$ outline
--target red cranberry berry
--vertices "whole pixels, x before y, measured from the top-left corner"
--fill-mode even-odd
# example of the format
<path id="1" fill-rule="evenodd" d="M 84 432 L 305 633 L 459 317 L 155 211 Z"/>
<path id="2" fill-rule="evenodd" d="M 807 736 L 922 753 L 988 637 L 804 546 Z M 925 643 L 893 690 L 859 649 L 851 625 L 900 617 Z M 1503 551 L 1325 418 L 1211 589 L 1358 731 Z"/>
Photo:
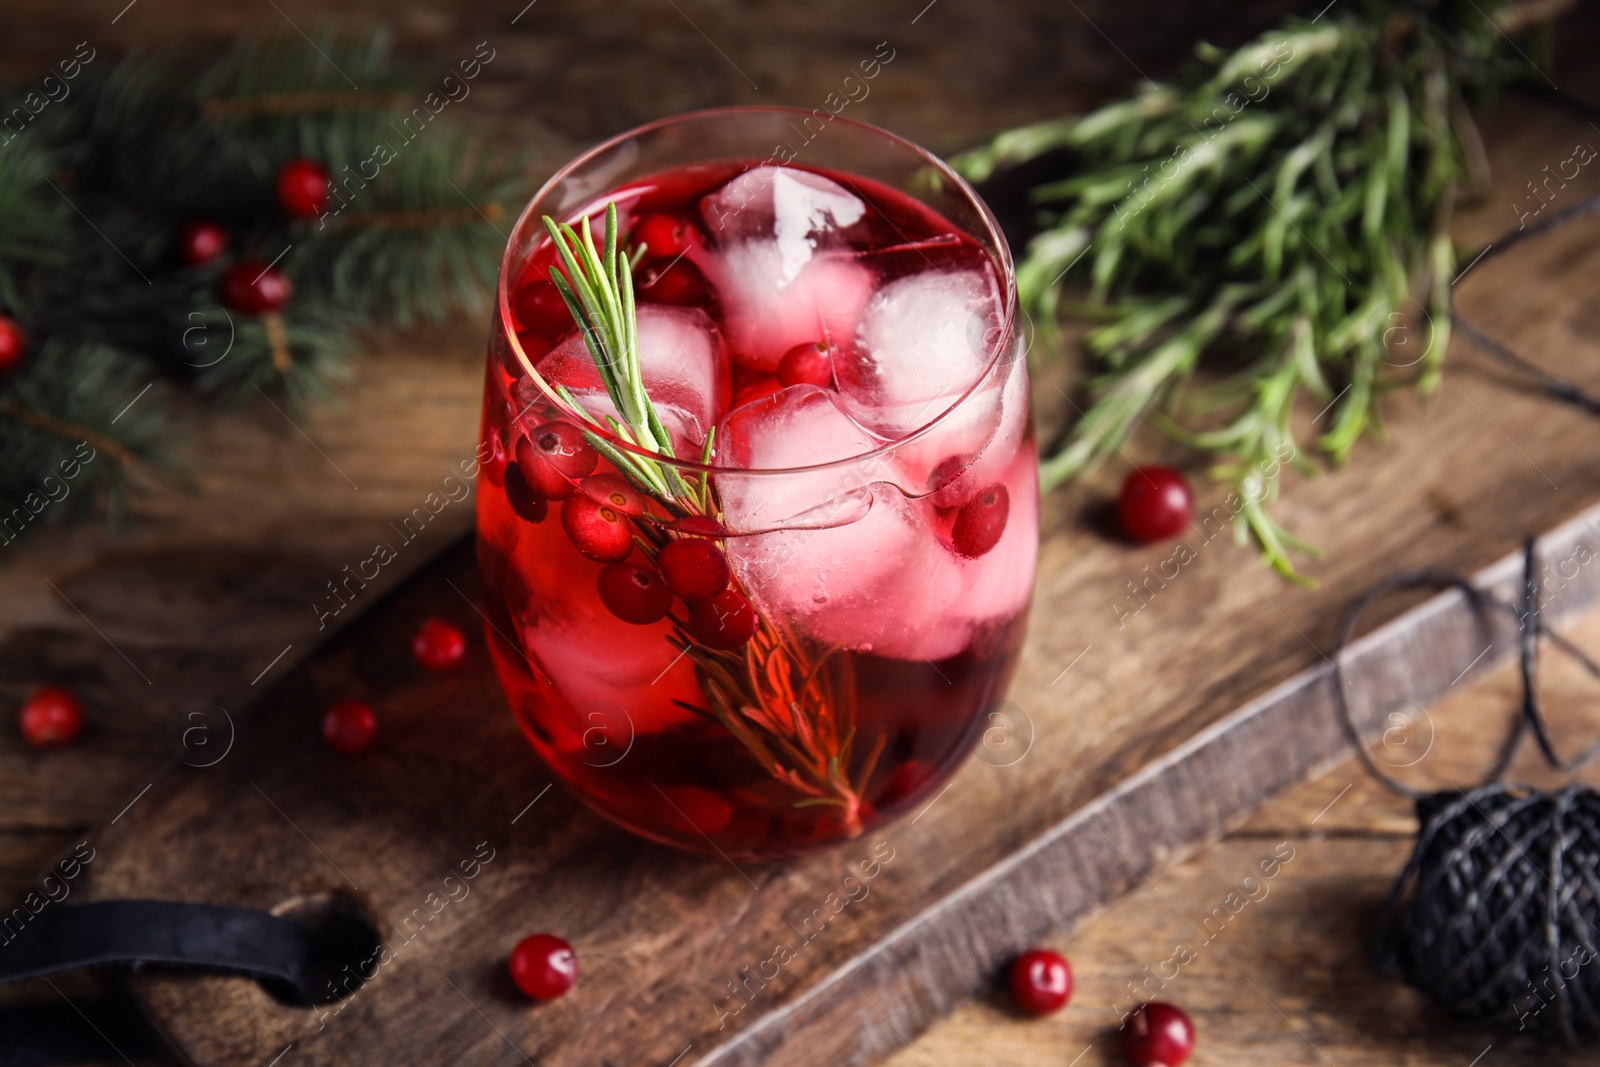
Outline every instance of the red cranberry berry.
<path id="1" fill-rule="evenodd" d="M 284 274 L 259 259 L 245 259 L 233 264 L 223 272 L 219 280 L 220 295 L 224 303 L 235 310 L 251 316 L 280 311 L 287 303 L 293 291 L 293 286 Z"/>
<path id="2" fill-rule="evenodd" d="M 725 590 L 731 579 L 731 570 L 725 554 L 710 541 L 697 537 L 670 540 L 660 551 L 658 562 L 661 574 L 672 593 L 689 602 L 708 600 Z"/>
<path id="3" fill-rule="evenodd" d="M 598 453 L 577 427 L 568 422 L 554 421 L 537 427 L 518 441 L 515 449 L 516 465 L 531 491 L 547 499 L 564 499 L 572 495 L 578 482 L 593 471 L 598 461 Z"/>
<path id="4" fill-rule="evenodd" d="M 965 504 L 972 496 L 970 480 L 961 477 L 975 461 L 976 455 L 969 453 L 948 456 L 939 462 L 930 473 L 926 483 L 931 502 L 938 508 L 958 508 Z"/>
<path id="5" fill-rule="evenodd" d="M 507 502 L 518 517 L 530 523 L 536 524 L 542 522 L 548 515 L 548 502 L 544 497 L 536 493 L 528 484 L 517 464 L 508 464 L 504 472 L 504 486 Z"/>
<path id="6" fill-rule="evenodd" d="M 636 563 L 623 561 L 609 564 L 600 573 L 597 579 L 597 587 L 600 599 L 609 611 L 623 621 L 639 625 L 654 623 L 665 617 L 672 605 L 672 593 L 656 569 Z"/>
<path id="7" fill-rule="evenodd" d="M 336 751 L 346 755 L 355 755 L 369 747 L 375 738 L 377 730 L 377 719 L 372 709 L 365 703 L 351 698 L 336 703 L 326 711 L 322 721 L 322 733 L 327 744 Z"/>
<path id="8" fill-rule="evenodd" d="M 0 314 L 0 373 L 10 372 L 20 363 L 26 351 L 27 346 L 25 334 L 17 322 L 8 317 Z"/>
<path id="9" fill-rule="evenodd" d="M 585 493 L 577 493 L 568 498 L 562 506 L 561 519 L 563 527 L 577 551 L 588 558 L 603 563 L 619 562 L 627 558 L 633 547 L 633 529 L 626 513 Z"/>
<path id="10" fill-rule="evenodd" d="M 1177 471 L 1162 466 L 1151 466 L 1132 470 L 1122 485 L 1118 500 L 1118 512 L 1121 524 L 1128 536 L 1140 542 L 1153 542 L 1175 537 L 1189 524 L 1194 511 L 1193 493 L 1186 479 Z"/>
<path id="11" fill-rule="evenodd" d="M 558 998 L 570 989 L 577 977 L 577 962 L 575 953 L 567 942 L 551 934 L 541 933 L 524 938 L 514 947 L 509 960 L 510 975 L 517 988 L 530 998 L 543 1001 Z"/>
<path id="12" fill-rule="evenodd" d="M 1022 1011 L 1032 1015 L 1046 1015 L 1059 1010 L 1068 1003 L 1074 988 L 1074 978 L 1068 961 L 1058 953 L 1047 949 L 1031 949 L 1016 957 L 1008 971 L 1008 984 L 1013 1000 Z"/>
<path id="13" fill-rule="evenodd" d="M 749 600 L 736 590 L 729 588 L 708 600 L 690 602 L 688 619 L 690 631 L 698 643 L 713 649 L 736 650 L 744 646 L 758 629 L 758 618 Z"/>
<path id="14" fill-rule="evenodd" d="M 559 339 L 576 324 L 556 285 L 550 280 L 535 278 L 522 285 L 513 297 L 512 310 L 520 331 L 531 331 L 553 342 Z"/>
<path id="15" fill-rule="evenodd" d="M 981 557 L 994 548 L 1004 534 L 1009 510 L 1009 494 L 1004 486 L 996 483 L 978 491 L 957 513 L 952 530 L 952 544 L 958 554 L 968 558 Z"/>
<path id="16" fill-rule="evenodd" d="M 47 749 L 66 747 L 76 740 L 82 728 L 82 711 L 78 701 L 67 689 L 47 685 L 37 690 L 23 704 L 20 716 L 20 728 L 24 740 L 34 748 Z"/>
<path id="17" fill-rule="evenodd" d="M 781 384 L 786 387 L 801 384 L 810 384 L 825 388 L 833 385 L 832 357 L 833 347 L 825 342 L 806 342 L 794 346 L 787 351 L 778 364 L 776 373 Z"/>
<path id="18" fill-rule="evenodd" d="M 277 176 L 276 189 L 279 205 L 286 214 L 294 218 L 306 218 L 318 216 L 325 210 L 330 197 L 331 175 L 322 164 L 314 160 L 302 158 L 292 160 L 284 164 Z"/>
<path id="19" fill-rule="evenodd" d="M 604 472 L 583 479 L 578 486 L 578 492 L 629 516 L 637 517 L 645 513 L 645 500 L 621 474 Z"/>
<path id="20" fill-rule="evenodd" d="M 183 262 L 192 266 L 203 265 L 213 260 L 226 249 L 228 241 L 227 231 L 219 224 L 210 220 L 198 219 L 188 223 L 180 232 L 178 239 L 178 253 Z"/>
<path id="21" fill-rule="evenodd" d="M 686 259 L 645 265 L 639 272 L 638 294 L 645 300 L 677 306 L 701 306 L 709 302 L 709 287 L 699 269 Z"/>
<path id="22" fill-rule="evenodd" d="M 412 653 L 418 664 L 427 670 L 435 672 L 449 671 L 460 665 L 466 655 L 466 639 L 461 630 L 441 619 L 429 618 L 418 629 L 413 638 Z"/>
<path id="23" fill-rule="evenodd" d="M 636 225 L 632 235 L 636 244 L 644 244 L 648 259 L 673 259 L 684 253 L 694 243 L 695 233 L 691 225 L 681 219 L 662 214 L 652 214 L 644 217 Z"/>
<path id="24" fill-rule="evenodd" d="M 1144 1003 L 1123 1024 L 1121 1042 L 1124 1055 L 1132 1067 L 1178 1067 L 1188 1059 L 1195 1045 L 1195 1032 L 1192 1022 L 1182 1010 L 1170 1004 L 1152 1001 Z"/>

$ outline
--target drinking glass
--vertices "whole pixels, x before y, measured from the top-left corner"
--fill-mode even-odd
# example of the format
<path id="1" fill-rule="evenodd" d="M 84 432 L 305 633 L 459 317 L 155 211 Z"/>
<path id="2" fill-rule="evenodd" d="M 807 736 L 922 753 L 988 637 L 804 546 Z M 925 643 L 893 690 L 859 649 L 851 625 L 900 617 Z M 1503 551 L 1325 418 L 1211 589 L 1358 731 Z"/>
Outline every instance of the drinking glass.
<path id="1" fill-rule="evenodd" d="M 822 112 L 740 107 L 670 117 L 612 138 L 561 168 L 524 209 L 504 254 L 489 346 L 476 505 L 487 639 L 506 698 L 529 740 L 556 775 L 592 809 L 638 835 L 684 849 L 746 859 L 777 859 L 847 841 L 917 806 L 954 773 L 1005 692 L 1023 640 L 1038 545 L 1037 460 L 1010 253 L 990 211 L 960 177 L 926 151 L 886 131 Z M 669 445 L 647 445 L 612 421 L 620 408 L 550 273 L 559 260 L 544 217 L 601 232 L 612 204 L 637 303 L 638 371 Z M 627 473 L 641 466 L 660 473 L 656 484 Z"/>

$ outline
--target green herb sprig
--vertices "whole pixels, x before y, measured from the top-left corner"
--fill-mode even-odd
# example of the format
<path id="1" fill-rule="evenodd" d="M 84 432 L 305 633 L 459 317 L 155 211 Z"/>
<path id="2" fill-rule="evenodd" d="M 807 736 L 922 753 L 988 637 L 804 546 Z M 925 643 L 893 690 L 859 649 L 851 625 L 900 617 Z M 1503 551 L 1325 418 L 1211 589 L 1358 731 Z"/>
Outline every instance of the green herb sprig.
<path id="1" fill-rule="evenodd" d="M 1391 386 L 1436 389 L 1450 334 L 1449 288 L 1458 260 L 1446 230 L 1459 189 L 1481 177 L 1481 145 L 1467 109 L 1468 99 L 1526 72 L 1527 64 L 1502 33 L 1503 5 L 1477 0 L 1348 0 L 1316 20 L 1295 19 L 1232 52 L 1199 46 L 1200 71 L 1179 85 L 1156 85 L 1092 112 L 1007 132 L 952 163 L 972 181 L 1048 153 L 1065 152 L 1066 175 L 1032 189 L 1046 223 L 1017 268 L 1020 300 L 1048 341 L 1061 314 L 1098 320 L 1084 343 L 1092 370 L 1086 409 L 1042 461 L 1045 486 L 1061 484 L 1118 450 L 1147 417 L 1174 438 L 1217 459 L 1213 473 L 1234 483 L 1244 502 L 1234 521 L 1239 539 L 1254 538 L 1267 561 L 1289 579 L 1306 583 L 1288 553 L 1315 549 L 1287 533 L 1269 512 L 1284 461 L 1313 472 L 1293 420 L 1297 401 L 1310 396 L 1323 409 L 1313 447 L 1342 464 L 1363 434 L 1381 427 L 1379 400 Z"/>
<path id="2" fill-rule="evenodd" d="M 882 755 L 887 738 L 880 735 L 862 760 L 856 760 L 855 685 L 851 655 L 797 636 L 782 621 L 757 610 L 757 631 L 740 650 L 715 649 L 698 643 L 686 621 L 673 615 L 674 631 L 666 639 L 693 663 L 707 707 L 683 703 L 685 708 L 723 726 L 766 772 L 799 795 L 794 807 L 833 806 L 850 837 L 862 832 L 863 794 Z M 723 522 L 714 484 L 704 470 L 693 483 L 677 470 L 672 442 L 645 387 L 638 345 L 637 316 L 632 275 L 644 250 L 623 254 L 615 202 L 607 204 L 603 242 L 597 247 L 587 215 L 579 228 L 543 217 L 561 262 L 549 272 L 577 326 L 613 404 L 622 417 L 595 418 L 561 382 L 546 384 L 585 423 L 584 436 L 620 471 L 674 517 L 701 515 Z M 655 516 L 634 518 L 635 542 L 653 564 L 672 535 Z M 714 428 L 703 443 L 701 466 L 710 465 Z M 618 448 L 612 436 L 634 447 Z"/>

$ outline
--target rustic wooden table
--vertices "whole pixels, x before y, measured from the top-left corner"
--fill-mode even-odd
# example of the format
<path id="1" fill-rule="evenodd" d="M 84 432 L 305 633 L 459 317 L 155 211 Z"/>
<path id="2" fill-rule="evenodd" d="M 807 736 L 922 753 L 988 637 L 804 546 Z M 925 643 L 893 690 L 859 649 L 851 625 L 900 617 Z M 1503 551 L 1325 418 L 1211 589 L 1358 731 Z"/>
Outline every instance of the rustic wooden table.
<path id="1" fill-rule="evenodd" d="M 190 496 L 155 489 L 140 497 L 127 533 L 83 527 L 7 548 L 0 562 L 0 708 L 13 707 L 40 680 L 70 678 L 88 706 L 88 731 L 74 751 L 39 757 L 0 729 L 0 899 L 19 898 L 48 858 L 130 803 L 172 752 L 172 729 L 198 701 L 243 706 L 262 679 L 314 649 L 317 622 L 306 606 L 328 575 L 362 554 L 392 515 L 406 511 L 470 445 L 478 416 L 482 325 L 371 339 L 342 407 L 290 426 L 271 407 L 197 416 L 193 426 L 198 491 Z M 106 54 L 187 34 L 219 39 L 242 30 L 307 26 L 324 17 L 389 20 L 404 51 L 426 64 L 492 41 L 498 56 L 467 104 L 477 120 L 498 124 L 551 168 L 600 136 L 664 114 L 718 103 L 819 101 L 848 66 L 887 39 L 897 57 L 858 114 L 943 151 L 967 146 L 996 129 L 1087 105 L 1139 75 L 1171 71 L 1195 36 L 1239 40 L 1284 4 L 1006 3 L 748 5 L 630 0 L 598 9 L 572 0 L 517 1 L 454 11 L 441 4 L 324 0 L 263 5 L 192 0 L 97 0 L 67 8 L 37 0 L 12 0 L 0 14 L 0 79 L 20 84 L 85 39 Z M 1144 886 L 1058 939 L 1077 967 L 1080 986 L 1074 1008 L 1045 1022 L 1020 1021 L 996 997 L 970 1005 L 916 1039 L 892 1064 L 1114 1064 L 1113 1007 L 1235 886 L 1247 867 L 1280 847 L 1294 850 L 1281 878 L 1161 992 L 1191 1009 L 1203 1029 L 1197 1064 L 1394 1063 L 1445 1065 L 1575 1062 L 1453 1026 L 1398 984 L 1374 978 L 1361 952 L 1372 915 L 1404 857 L 1412 824 L 1405 804 L 1376 788 L 1348 763 L 1274 801 L 1213 847 L 1150 876 Z M 1503 283 L 1474 293 L 1486 316 L 1536 342 L 1596 330 L 1592 259 L 1569 250 L 1524 261 Z M 1503 195 L 1467 209 L 1456 228 L 1464 245 L 1488 240 L 1513 220 L 1506 198 L 1558 148 L 1590 135 L 1581 121 L 1515 98 L 1483 124 Z M 1491 743 L 1485 734 L 1508 708 L 1510 679 L 1499 675 L 1432 711 L 1438 742 L 1416 770 L 1437 783 L 1467 780 Z M 1493 502 L 1452 500 L 1446 483 L 1436 506 L 1441 537 L 1468 537 Z M 1552 676 L 1552 701 L 1578 736 L 1589 701 L 1576 678 Z M 1564 88 L 1600 100 L 1600 69 L 1573 52 L 1558 74 Z M 467 528 L 469 513 L 446 513 L 411 550 L 410 567 Z M 4 1001 L 57 996 L 47 987 L 6 991 Z M 1055 516 L 1086 510 L 1091 497 L 1079 490 Z"/>

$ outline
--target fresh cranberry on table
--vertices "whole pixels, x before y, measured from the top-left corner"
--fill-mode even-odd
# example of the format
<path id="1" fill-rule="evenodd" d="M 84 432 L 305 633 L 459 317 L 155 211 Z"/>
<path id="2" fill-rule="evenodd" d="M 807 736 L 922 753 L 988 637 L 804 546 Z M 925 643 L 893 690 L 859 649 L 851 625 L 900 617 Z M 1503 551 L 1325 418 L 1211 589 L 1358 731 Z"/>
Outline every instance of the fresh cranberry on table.
<path id="1" fill-rule="evenodd" d="M 1074 978 L 1068 961 L 1060 954 L 1048 949 L 1031 949 L 1018 956 L 1008 970 L 1008 986 L 1014 1001 L 1021 1010 L 1032 1015 L 1045 1015 L 1059 1010 L 1069 1002 L 1074 988 Z"/>
<path id="2" fill-rule="evenodd" d="M 439 618 L 428 618 L 419 628 L 413 638 L 412 647 L 413 655 L 418 664 L 430 671 L 441 672 L 453 669 L 461 663 L 466 654 L 466 640 L 461 630 Z"/>
<path id="3" fill-rule="evenodd" d="M 1118 499 L 1118 512 L 1121 524 L 1128 536 L 1140 542 L 1154 542 L 1173 538 L 1185 529 L 1193 516 L 1194 504 L 1192 489 L 1182 474 L 1167 467 L 1150 466 L 1133 470 L 1124 481 Z"/>
<path id="4" fill-rule="evenodd" d="M 322 722 L 322 733 L 327 744 L 336 751 L 346 755 L 355 755 L 367 749 L 375 739 L 377 728 L 377 718 L 370 706 L 358 700 L 346 699 L 335 704 L 325 712 Z"/>
<path id="5" fill-rule="evenodd" d="M 23 704 L 20 716 L 20 727 L 23 738 L 31 746 L 38 749 L 49 749 L 66 747 L 74 742 L 81 731 L 83 718 L 80 704 L 71 692 L 61 687 L 47 686 L 35 691 Z"/>
<path id="6" fill-rule="evenodd" d="M 530 998 L 543 1001 L 555 999 L 566 993 L 573 985 L 577 976 L 577 958 L 571 946 L 563 939 L 547 933 L 538 933 L 525 938 L 514 947 L 509 960 L 510 975 L 517 988 Z"/>
<path id="7" fill-rule="evenodd" d="M 1124 1055 L 1132 1067 L 1178 1067 L 1188 1059 L 1195 1046 L 1195 1031 L 1189 1017 L 1180 1009 L 1168 1003 L 1152 1001 L 1144 1004 L 1130 1015 L 1123 1025 L 1121 1041 Z"/>

